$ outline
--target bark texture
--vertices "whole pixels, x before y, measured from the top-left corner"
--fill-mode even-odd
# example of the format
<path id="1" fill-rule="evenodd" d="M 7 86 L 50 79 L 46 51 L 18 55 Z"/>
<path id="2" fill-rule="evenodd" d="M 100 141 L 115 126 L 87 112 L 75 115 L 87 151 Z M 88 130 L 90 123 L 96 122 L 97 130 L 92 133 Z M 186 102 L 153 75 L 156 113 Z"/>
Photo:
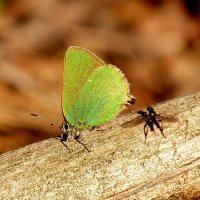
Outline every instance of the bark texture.
<path id="1" fill-rule="evenodd" d="M 125 127 L 125 128 L 120 125 L 137 117 L 137 112 L 132 112 L 115 119 L 100 130 L 95 130 L 82 136 L 82 141 L 86 143 L 91 152 L 88 153 L 82 146 L 75 141 L 68 142 L 68 146 L 72 151 L 70 154 L 58 140 L 50 139 L 27 146 L 1 155 L 0 158 L 0 199 L 59 199 L 57 200 L 66 199 L 72 200 L 83 199 L 91 200 L 100 199 L 142 199 L 146 200 L 151 199 L 183 199 L 200 198 L 200 93 L 197 93 L 164 102 L 153 106 L 156 112 L 162 115 L 171 115 L 178 118 L 178 122 L 163 122 L 165 139 L 156 128 L 155 132 L 149 132 L 146 143 L 144 143 L 144 135 L 143 131 L 144 123 Z"/>

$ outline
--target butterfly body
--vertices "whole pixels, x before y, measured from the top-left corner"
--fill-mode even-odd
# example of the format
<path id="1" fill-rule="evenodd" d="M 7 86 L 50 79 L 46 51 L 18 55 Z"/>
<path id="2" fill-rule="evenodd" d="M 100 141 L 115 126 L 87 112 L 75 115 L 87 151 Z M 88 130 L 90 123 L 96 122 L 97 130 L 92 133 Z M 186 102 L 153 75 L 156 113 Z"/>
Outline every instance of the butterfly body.
<path id="1" fill-rule="evenodd" d="M 65 56 L 63 80 L 62 101 L 62 110 L 65 121 L 60 128 L 62 133 L 60 137 L 58 137 L 62 143 L 71 137 L 78 140 L 82 131 L 89 129 L 89 130 L 97 126 L 100 126 L 112 120 L 121 110 L 124 104 L 134 104 L 135 98 L 129 94 L 129 85 L 123 73 L 116 67 L 105 62 L 89 51 L 80 47 L 72 46 L 68 48 Z"/>
<path id="2" fill-rule="evenodd" d="M 69 151 L 70 153 L 70 150 L 66 144 L 63 142 L 66 142 L 70 140 L 70 139 L 74 139 L 75 140 L 83 146 L 84 146 L 85 150 L 86 149 L 89 153 L 90 151 L 84 143 L 83 143 L 79 140 L 80 136 L 80 135 L 82 131 L 75 128 L 69 127 L 69 125 L 66 121 L 62 123 L 60 127 L 61 133 L 60 135 L 56 137 L 56 138 L 60 140 L 61 142 Z"/>

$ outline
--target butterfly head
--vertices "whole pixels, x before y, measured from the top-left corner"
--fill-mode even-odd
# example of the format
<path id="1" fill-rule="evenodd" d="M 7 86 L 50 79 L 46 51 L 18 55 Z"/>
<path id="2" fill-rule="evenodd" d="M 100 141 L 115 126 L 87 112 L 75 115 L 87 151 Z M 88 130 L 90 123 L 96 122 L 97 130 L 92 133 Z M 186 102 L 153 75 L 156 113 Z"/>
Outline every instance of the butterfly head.
<path id="1" fill-rule="evenodd" d="M 63 122 L 60 127 L 61 132 L 60 136 L 55 137 L 60 140 L 62 142 L 67 141 L 69 137 L 69 124 L 67 122 Z"/>
<path id="2" fill-rule="evenodd" d="M 61 132 L 64 134 L 68 133 L 69 131 L 69 124 L 67 122 L 63 122 L 60 127 Z"/>

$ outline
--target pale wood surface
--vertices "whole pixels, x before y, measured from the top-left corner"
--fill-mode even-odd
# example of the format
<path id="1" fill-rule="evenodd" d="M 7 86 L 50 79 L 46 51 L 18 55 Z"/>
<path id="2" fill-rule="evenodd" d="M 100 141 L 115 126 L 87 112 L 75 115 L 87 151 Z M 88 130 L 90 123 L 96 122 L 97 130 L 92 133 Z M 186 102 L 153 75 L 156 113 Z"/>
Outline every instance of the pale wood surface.
<path id="1" fill-rule="evenodd" d="M 1 155 L 0 158 L 0 199 L 63 199 L 67 199 L 71 200 L 76 199 L 140 199 L 175 199 L 183 199 L 200 196 L 200 93 L 190 95 L 170 100 L 153 106 L 156 111 L 163 115 L 173 115 L 178 118 L 178 122 L 172 123 L 168 123 L 164 122 L 164 133 L 168 137 L 164 139 L 157 129 L 155 133 L 150 132 L 146 143 L 144 143 L 143 124 L 135 125 L 124 128 L 120 125 L 138 116 L 137 113 L 133 112 L 115 119 L 113 122 L 103 127 L 104 131 L 92 131 L 88 134 L 82 136 L 82 141 L 86 143 L 91 152 L 85 151 L 82 146 L 74 141 L 68 142 L 68 146 L 72 151 L 70 154 L 58 140 L 51 139 L 36 143 Z"/>

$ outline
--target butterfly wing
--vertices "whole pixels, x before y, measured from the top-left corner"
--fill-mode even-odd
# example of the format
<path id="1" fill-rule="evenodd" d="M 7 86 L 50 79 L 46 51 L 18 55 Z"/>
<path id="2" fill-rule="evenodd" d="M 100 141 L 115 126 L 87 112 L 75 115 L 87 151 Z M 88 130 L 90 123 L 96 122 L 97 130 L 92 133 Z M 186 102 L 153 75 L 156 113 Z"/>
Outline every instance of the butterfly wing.
<path id="1" fill-rule="evenodd" d="M 99 126 L 113 119 L 119 112 L 121 108 L 122 104 L 129 100 L 129 85 L 126 79 L 120 70 L 115 67 L 111 65 L 103 65 L 95 70 L 88 78 L 85 83 L 81 91 L 77 101 L 74 109 L 75 113 L 75 121 L 74 125 L 76 128 L 83 129 L 95 126 Z"/>
<path id="2" fill-rule="evenodd" d="M 96 56 L 87 50 L 86 49 L 74 46 L 70 46 L 66 52 L 64 64 L 64 76 L 62 94 L 62 105 L 63 113 L 65 118 L 70 124 L 74 124 L 75 122 L 75 116 L 76 110 L 74 110 L 74 108 L 79 96 L 85 82 L 94 70 L 103 64 L 104 64 L 104 62 Z"/>

